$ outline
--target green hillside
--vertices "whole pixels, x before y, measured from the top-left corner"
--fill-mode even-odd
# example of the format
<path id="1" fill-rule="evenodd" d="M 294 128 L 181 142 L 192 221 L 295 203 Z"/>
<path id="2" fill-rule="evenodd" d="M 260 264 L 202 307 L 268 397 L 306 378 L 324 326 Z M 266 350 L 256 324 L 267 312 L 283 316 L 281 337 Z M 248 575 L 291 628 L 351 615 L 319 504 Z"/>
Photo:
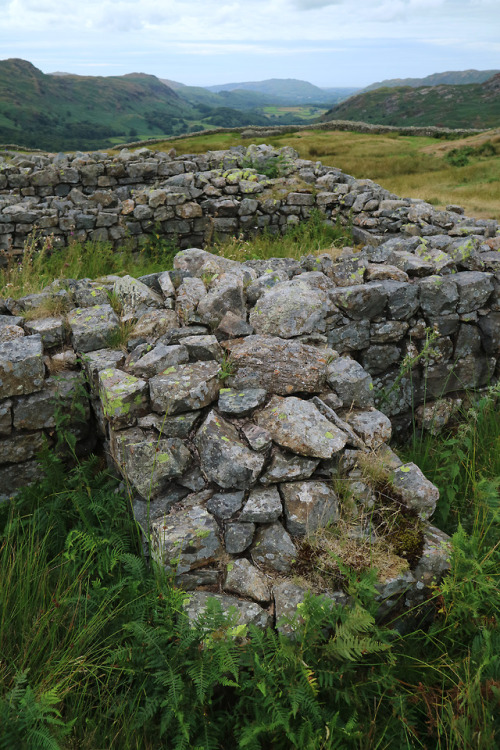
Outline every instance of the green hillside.
<path id="1" fill-rule="evenodd" d="M 263 111 L 279 103 L 273 96 L 251 91 L 226 91 L 216 94 L 200 87 L 190 87 L 172 82 L 172 86 L 152 75 L 137 73 L 109 77 L 79 76 L 66 73 L 45 74 L 28 62 L 20 59 L 0 60 L 0 143 L 13 144 L 50 150 L 95 149 L 110 147 L 130 140 L 181 134 L 194 130 L 198 131 L 216 126 L 231 127 L 256 126 L 274 124 L 304 124 L 311 116 L 319 114 L 306 111 Z"/>
<path id="2" fill-rule="evenodd" d="M 417 125 L 456 128 L 491 128 L 500 125 L 500 72 L 484 83 L 477 84 L 428 86 L 417 88 L 406 87 L 394 88 L 384 88 L 356 95 L 329 110 L 321 119 L 322 121 L 337 120 L 351 120 L 383 125 L 404 126 Z"/>
<path id="3" fill-rule="evenodd" d="M 363 89 L 363 93 L 380 88 L 389 87 L 400 87 L 405 86 L 416 87 L 442 85 L 461 85 L 477 83 L 481 83 L 489 79 L 500 71 L 496 69 L 492 70 L 480 70 L 470 69 L 463 71 L 449 71 L 432 74 L 422 78 L 387 79 L 380 82 L 376 82 Z"/>

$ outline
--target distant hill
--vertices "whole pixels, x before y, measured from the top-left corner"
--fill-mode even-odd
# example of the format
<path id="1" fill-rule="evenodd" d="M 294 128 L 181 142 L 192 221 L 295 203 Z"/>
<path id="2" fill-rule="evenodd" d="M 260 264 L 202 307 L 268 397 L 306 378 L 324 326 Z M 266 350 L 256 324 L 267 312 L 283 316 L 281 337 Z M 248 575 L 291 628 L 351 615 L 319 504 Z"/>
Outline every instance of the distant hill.
<path id="1" fill-rule="evenodd" d="M 20 59 L 0 60 L 0 143 L 21 145 L 49 150 L 95 149 L 109 147 L 123 141 L 180 134 L 209 127 L 265 126 L 271 124 L 302 124 L 306 121 L 297 112 L 265 113 L 262 108 L 276 104 L 276 99 L 269 95 L 255 91 L 223 91 L 217 94 L 200 87 L 190 87 L 142 73 L 133 73 L 121 76 L 80 76 L 62 72 L 45 74 L 30 63 Z"/>
<path id="2" fill-rule="evenodd" d="M 358 94 L 332 108 L 320 118 L 321 121 L 340 120 L 351 120 L 377 124 L 398 126 L 407 125 L 433 126 L 455 128 L 490 128 L 500 126 L 500 72 L 481 84 L 441 85 L 414 88 L 409 87 L 383 88 Z"/>
<path id="3" fill-rule="evenodd" d="M 484 82 L 500 72 L 500 70 L 480 70 L 471 69 L 463 71 L 450 71 L 432 74 L 422 78 L 389 79 L 374 83 L 358 92 L 363 93 L 380 88 L 409 86 L 414 88 L 423 86 L 448 85 L 463 85 Z"/>
<path id="4" fill-rule="evenodd" d="M 19 59 L 0 60 L 0 143 L 14 143 L 47 149 L 87 148 L 102 145 L 107 139 L 119 136 L 133 137 L 139 133 L 152 135 L 173 132 L 184 132 L 190 119 L 195 115 L 192 105 L 154 76 L 137 73 L 115 77 L 92 77 L 72 75 L 46 75 L 30 63 Z"/>
<path id="5" fill-rule="evenodd" d="M 296 79 L 269 79 L 264 81 L 248 82 L 230 83 L 206 87 L 209 91 L 216 93 L 227 91 L 252 91 L 261 93 L 272 97 L 275 103 L 290 104 L 322 103 L 331 102 L 331 95 L 326 91 L 308 82 Z"/>

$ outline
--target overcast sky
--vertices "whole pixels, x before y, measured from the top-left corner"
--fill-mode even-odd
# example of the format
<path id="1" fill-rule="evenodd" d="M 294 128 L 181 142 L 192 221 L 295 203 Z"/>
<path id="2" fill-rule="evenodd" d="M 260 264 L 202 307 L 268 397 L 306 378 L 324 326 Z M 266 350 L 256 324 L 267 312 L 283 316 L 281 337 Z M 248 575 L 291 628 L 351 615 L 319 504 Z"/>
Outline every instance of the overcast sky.
<path id="1" fill-rule="evenodd" d="M 299 78 L 321 86 L 363 86 L 386 78 L 419 77 L 448 70 L 500 68 L 500 0 L 245 0 L 34 0 L 0 0 L 0 59 L 15 57 L 28 60 L 45 72 L 63 71 L 85 75 L 119 75 L 130 72 L 143 72 L 193 85 L 205 85 L 272 78 Z"/>

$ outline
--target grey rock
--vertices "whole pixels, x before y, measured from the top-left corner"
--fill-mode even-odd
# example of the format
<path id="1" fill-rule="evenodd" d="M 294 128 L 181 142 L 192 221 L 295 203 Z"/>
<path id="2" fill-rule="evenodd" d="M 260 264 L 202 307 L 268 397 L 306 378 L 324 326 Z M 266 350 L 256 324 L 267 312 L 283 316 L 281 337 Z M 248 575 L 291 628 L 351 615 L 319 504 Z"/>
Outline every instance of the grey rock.
<path id="1" fill-rule="evenodd" d="M 155 342 L 161 336 L 165 335 L 178 324 L 177 315 L 174 310 L 150 310 L 140 315 L 134 325 L 128 345 L 129 349 L 141 343 L 148 342 Z"/>
<path id="2" fill-rule="evenodd" d="M 482 342 L 485 352 L 489 355 L 498 356 L 500 352 L 500 312 L 491 312 L 487 315 L 479 318 L 478 324 L 480 329 Z"/>
<path id="3" fill-rule="evenodd" d="M 212 516 L 203 508 L 196 506 L 185 510 L 173 511 L 163 518 L 152 522 L 151 527 L 153 542 L 153 556 L 168 570 L 181 574 L 212 562 L 218 559 L 223 551 L 218 531 L 218 527 Z"/>
<path id="4" fill-rule="evenodd" d="M 383 443 L 389 441 L 392 433 L 391 423 L 388 417 L 383 413 L 372 407 L 370 410 L 358 411 L 360 410 L 351 410 L 344 415 L 345 419 L 352 428 L 361 438 L 367 447 L 371 449 L 377 448 Z"/>
<path id="5" fill-rule="evenodd" d="M 252 423 L 246 423 L 241 426 L 241 430 L 251 448 L 256 451 L 265 451 L 272 445 L 272 438 L 268 431 Z"/>
<path id="6" fill-rule="evenodd" d="M 44 382 L 44 369 L 42 341 L 40 335 L 32 335 L 0 343 L 0 394 L 3 399 L 12 396 L 17 396 L 34 392 L 42 389 Z"/>
<path id="7" fill-rule="evenodd" d="M 210 586 L 212 587 L 218 584 L 219 580 L 219 571 L 211 569 L 195 569 L 195 570 L 185 573 L 180 574 L 175 577 L 175 585 L 185 591 L 192 591 L 203 586 Z"/>
<path id="8" fill-rule="evenodd" d="M 86 353 L 81 357 L 85 373 L 92 389 L 98 388 L 98 375 L 101 370 L 112 368 L 119 368 L 124 364 L 125 356 L 123 352 L 118 350 L 104 348 Z"/>
<path id="9" fill-rule="evenodd" d="M 271 592 L 268 578 L 256 568 L 246 559 L 237 559 L 228 564 L 224 586 L 224 590 L 246 597 L 250 598 L 258 602 L 267 603 L 271 598 Z"/>
<path id="10" fill-rule="evenodd" d="M 300 455 L 309 456 L 317 458 L 328 458 L 342 449 L 346 442 L 347 436 L 320 413 L 315 405 L 310 402 L 294 397 L 283 398 L 279 396 L 273 396 L 269 404 L 256 415 L 256 420 L 258 424 L 268 430 L 274 441 Z"/>
<path id="11" fill-rule="evenodd" d="M 210 404 L 217 398 L 220 387 L 219 373 L 221 367 L 213 361 L 173 366 L 149 380 L 151 403 L 153 410 L 162 413 L 175 414 L 202 408 Z"/>
<path id="12" fill-rule="evenodd" d="M 394 320 L 388 320 L 383 322 L 370 324 L 370 344 L 385 344 L 389 342 L 400 341 L 404 336 L 408 330 L 409 326 L 406 322 Z"/>
<path id="13" fill-rule="evenodd" d="M 4 501 L 8 500 L 16 494 L 21 488 L 41 479 L 43 474 L 40 464 L 35 460 L 30 460 L 22 463 L 18 463 L 7 466 L 0 466 L 0 501 Z"/>
<path id="14" fill-rule="evenodd" d="M 330 296 L 335 305 L 353 320 L 362 320 L 371 319 L 382 313 L 388 298 L 383 285 L 378 282 L 374 282 L 366 284 L 340 288 L 330 292 Z"/>
<path id="15" fill-rule="evenodd" d="M 223 358 L 223 351 L 214 335 L 204 335 L 200 336 L 189 336 L 185 338 L 180 338 L 179 343 L 186 348 L 191 359 L 197 361 L 204 361 L 215 360 L 220 362 Z"/>
<path id="16" fill-rule="evenodd" d="M 129 363 L 127 367 L 135 376 L 142 377 L 151 378 L 160 373 L 173 366 L 186 363 L 190 360 L 187 349 L 183 346 L 179 345 L 166 346 L 163 344 L 158 344 L 153 348 L 146 352 L 138 359 Z"/>
<path id="17" fill-rule="evenodd" d="M 65 338 L 65 330 L 64 319 L 60 317 L 50 317 L 31 321 L 25 323 L 25 329 L 28 334 L 40 334 L 45 349 L 49 349 L 63 345 Z"/>
<path id="18" fill-rule="evenodd" d="M 424 548 L 423 553 L 413 573 L 416 580 L 425 586 L 429 586 L 433 583 L 439 581 L 442 577 L 451 567 L 450 563 L 452 550 L 451 540 L 449 536 L 434 526 L 427 524 L 424 534 Z"/>
<path id="19" fill-rule="evenodd" d="M 187 412 L 177 415 L 172 416 L 166 415 L 162 416 L 157 414 L 151 413 L 143 417 L 139 417 L 137 421 L 138 426 L 144 429 L 154 429 L 164 437 L 170 437 L 187 438 L 194 427 L 201 413 L 200 409 L 192 412 Z"/>
<path id="20" fill-rule="evenodd" d="M 286 525 L 289 533 L 295 536 L 302 536 L 310 533 L 321 527 L 324 527 L 337 520 L 339 516 L 338 498 L 332 489 L 322 481 L 304 481 L 298 482 L 284 483 L 280 485 L 280 491 L 282 495 L 286 519 Z"/>
<path id="21" fill-rule="evenodd" d="M 439 495 L 437 487 L 427 480 L 419 468 L 413 463 L 408 463 L 399 467 L 394 471 L 392 481 L 393 485 L 400 493 L 403 500 L 407 506 L 417 511 L 421 518 L 426 519 L 430 517 L 434 512 Z"/>
<path id="22" fill-rule="evenodd" d="M 119 331 L 119 320 L 110 305 L 98 305 L 93 307 L 81 308 L 77 308 L 71 311 L 68 316 L 68 323 L 71 329 L 73 346 L 77 351 L 88 352 L 104 348 L 107 346 L 110 336 Z"/>
<path id="23" fill-rule="evenodd" d="M 328 345 L 341 352 L 352 351 L 363 349 L 369 346 L 370 338 L 370 327 L 369 322 L 361 321 L 354 321 L 343 325 L 337 325 L 327 330 L 327 335 Z"/>
<path id="24" fill-rule="evenodd" d="M 198 305 L 198 313 L 202 322 L 210 326 L 214 329 L 219 325 L 227 312 L 231 312 L 241 318 L 245 318 L 246 314 L 245 299 L 243 289 L 243 282 L 241 277 L 228 273 L 222 275 L 215 285 L 201 301 Z"/>
<path id="25" fill-rule="evenodd" d="M 296 336 L 326 329 L 325 319 L 331 308 L 326 292 L 319 289 L 312 290 L 310 286 L 299 278 L 279 283 L 260 297 L 250 315 L 250 323 L 258 334 L 266 334 L 287 339 Z"/>
<path id="26" fill-rule="evenodd" d="M 28 460 L 34 458 L 44 445 L 44 436 L 42 432 L 24 433 L 16 433 L 12 432 L 7 438 L 0 440 L 0 464 L 11 463 L 20 463 Z"/>
<path id="27" fill-rule="evenodd" d="M 328 384 L 341 400 L 343 405 L 347 407 L 353 406 L 362 407 L 373 405 L 373 383 L 370 374 L 357 362 L 349 357 L 339 357 L 329 364 L 326 371 L 326 381 Z"/>
<path id="28" fill-rule="evenodd" d="M 80 373 L 68 372 L 46 379 L 43 390 L 26 396 L 18 397 L 15 402 L 13 420 L 14 428 L 28 430 L 53 429 L 56 425 L 56 411 L 68 418 L 70 423 L 89 421 L 90 412 L 84 386 L 84 381 Z"/>
<path id="29" fill-rule="evenodd" d="M 122 305 L 125 313 L 132 312 L 142 307 L 153 308 L 159 308 L 163 307 L 163 301 L 161 296 L 153 291 L 146 285 L 130 276 L 126 275 L 117 280 L 114 285 L 113 292 Z"/>
<path id="30" fill-rule="evenodd" d="M 288 573 L 297 557 L 297 550 L 290 536 L 279 522 L 277 521 L 270 525 L 258 528 L 251 549 L 251 554 L 253 562 L 258 566 L 264 569 L 268 569 L 283 573 Z"/>
<path id="31" fill-rule="evenodd" d="M 206 481 L 197 465 L 194 465 L 186 471 L 178 481 L 180 485 L 187 488 L 193 492 L 199 492 L 206 487 Z"/>
<path id="32" fill-rule="evenodd" d="M 452 278 L 433 275 L 419 281 L 418 285 L 420 290 L 420 305 L 425 316 L 434 317 L 444 315 L 450 315 L 456 312 L 459 295 L 458 294 L 457 285 Z"/>
<path id="33" fill-rule="evenodd" d="M 267 485 L 295 480 L 308 479 L 315 471 L 319 463 L 319 459 L 310 459 L 290 454 L 287 455 L 278 449 L 276 449 L 269 466 L 265 473 L 261 476 L 260 481 L 262 484 Z"/>
<path id="34" fill-rule="evenodd" d="M 238 416 L 245 416 L 265 402 L 267 395 L 266 391 L 260 388 L 250 389 L 244 389 L 220 388 L 218 407 L 221 412 L 229 415 Z"/>
<path id="35" fill-rule="evenodd" d="M 372 375 L 380 374 L 399 362 L 401 358 L 401 351 L 395 344 L 382 344 L 380 345 L 373 345 L 364 351 L 361 357 L 362 367 Z"/>
<path id="36" fill-rule="evenodd" d="M 280 338 L 257 335 L 225 343 L 225 347 L 229 352 L 235 373 L 227 381 L 232 388 L 264 388 L 267 392 L 288 395 L 295 392 L 314 392 L 320 390 L 324 380 L 328 357 L 318 348 Z"/>
<path id="37" fill-rule="evenodd" d="M 251 491 L 239 517 L 239 522 L 269 523 L 275 521 L 282 514 L 283 510 L 280 496 L 276 487 L 272 486 L 268 488 L 256 488 Z"/>
<path id="38" fill-rule="evenodd" d="M 185 325 L 201 322 L 201 318 L 196 311 L 199 303 L 207 294 L 206 287 L 201 279 L 188 277 L 184 279 L 177 291 L 176 307 L 180 321 Z"/>
<path id="39" fill-rule="evenodd" d="M 112 368 L 99 371 L 99 384 L 100 396 L 105 417 L 115 429 L 134 425 L 138 416 L 142 416 L 147 412 L 149 405 L 149 391 L 147 382 L 117 369 Z"/>
<path id="40" fill-rule="evenodd" d="M 111 455 L 124 476 L 144 499 L 159 497 L 167 488 L 170 481 L 182 475 L 191 463 L 191 453 L 180 439 L 168 439 L 160 438 L 155 434 L 135 428 L 110 432 L 110 441 Z"/>
<path id="41" fill-rule="evenodd" d="M 224 540 L 226 551 L 231 554 L 240 554 L 248 548 L 252 542 L 255 531 L 255 524 L 250 522 L 242 523 L 238 522 L 236 523 L 230 523 L 226 525 Z"/>
<path id="42" fill-rule="evenodd" d="M 237 492 L 215 493 L 207 503 L 207 510 L 219 520 L 226 520 L 230 518 L 241 509 L 243 503 L 244 495 L 244 491 L 239 491 Z"/>
<path id="43" fill-rule="evenodd" d="M 196 436 L 195 442 L 199 452 L 202 470 L 209 480 L 215 482 L 224 489 L 245 489 L 256 482 L 264 464 L 264 456 L 251 450 L 241 442 L 236 428 L 231 424 L 211 411 L 200 428 Z"/>
<path id="44" fill-rule="evenodd" d="M 459 297 L 457 311 L 459 314 L 466 313 L 484 306 L 493 291 L 492 275 L 488 273 L 484 273 L 473 271 L 464 271 L 454 275 L 453 279 L 457 285 Z"/>
<path id="45" fill-rule="evenodd" d="M 12 400 L 5 400 L 0 402 L 0 436 L 6 436 L 10 434 L 12 430 Z"/>
<path id="46" fill-rule="evenodd" d="M 236 338 L 253 334 L 254 330 L 252 326 L 246 322 L 246 319 L 240 317 L 233 312 L 229 311 L 224 315 L 215 331 L 216 335 L 221 339 Z"/>

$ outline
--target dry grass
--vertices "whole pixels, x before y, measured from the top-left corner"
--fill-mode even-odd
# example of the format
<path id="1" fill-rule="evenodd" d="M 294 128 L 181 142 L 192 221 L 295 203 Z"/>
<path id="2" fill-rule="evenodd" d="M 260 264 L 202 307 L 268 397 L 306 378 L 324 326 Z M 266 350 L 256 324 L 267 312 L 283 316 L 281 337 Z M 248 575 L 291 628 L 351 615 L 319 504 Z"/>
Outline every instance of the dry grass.
<path id="1" fill-rule="evenodd" d="M 301 131 L 284 135 L 265 138 L 266 143 L 279 147 L 287 145 L 294 147 L 304 159 L 321 160 L 324 164 L 337 167 L 359 179 L 371 179 L 401 197 L 411 197 L 429 200 L 440 209 L 451 203 L 462 205 L 468 215 L 480 218 L 500 219 L 500 156 L 496 156 L 474 160 L 466 167 L 454 167 L 443 159 L 448 151 L 461 146 L 471 145 L 476 146 L 487 140 L 495 140 L 499 133 L 497 129 L 480 135 L 458 140 L 443 141 L 429 138 L 391 134 L 380 135 L 332 131 Z M 201 153 L 207 150 L 217 150 L 240 144 L 249 145 L 248 139 L 242 139 L 238 132 L 164 142 L 156 145 L 159 150 L 168 150 L 174 146 L 179 153 Z"/>

